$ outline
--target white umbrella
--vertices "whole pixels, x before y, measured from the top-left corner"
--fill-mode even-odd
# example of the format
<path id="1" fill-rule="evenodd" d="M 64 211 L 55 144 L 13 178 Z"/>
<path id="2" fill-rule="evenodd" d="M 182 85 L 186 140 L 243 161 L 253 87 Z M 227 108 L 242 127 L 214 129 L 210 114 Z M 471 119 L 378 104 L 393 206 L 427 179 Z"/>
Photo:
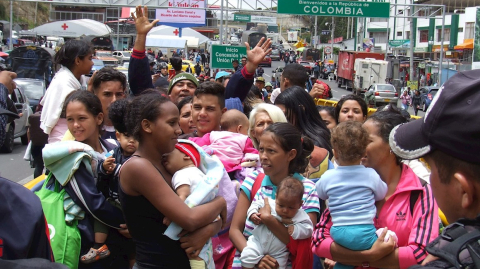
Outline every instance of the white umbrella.
<path id="1" fill-rule="evenodd" d="M 190 28 L 186 27 L 187 28 L 182 28 L 182 38 L 186 38 L 188 40 L 193 40 L 189 42 L 189 47 L 191 43 L 192 45 L 196 42 L 197 41 L 191 38 L 196 38 L 198 39 L 198 43 L 199 45 L 205 43 L 210 40 L 209 38 L 198 32 Z M 151 29 L 147 36 L 152 35 L 174 36 L 178 36 L 179 32 L 179 28 L 169 26 L 161 25 L 162 26 L 158 26 Z"/>
<path id="2" fill-rule="evenodd" d="M 111 28 L 103 23 L 94 20 L 86 19 L 78 19 L 80 20 L 58 21 L 45 24 L 30 30 L 41 36 L 51 36 L 64 37 L 77 38 L 83 35 L 104 36 L 108 35 L 112 32 Z"/>

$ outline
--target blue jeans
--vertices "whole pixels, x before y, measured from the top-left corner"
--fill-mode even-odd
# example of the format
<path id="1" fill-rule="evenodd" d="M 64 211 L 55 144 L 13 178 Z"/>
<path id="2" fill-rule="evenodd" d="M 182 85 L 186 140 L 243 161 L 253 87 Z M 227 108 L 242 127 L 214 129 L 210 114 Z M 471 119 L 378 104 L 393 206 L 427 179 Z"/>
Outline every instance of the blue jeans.
<path id="1" fill-rule="evenodd" d="M 371 248 L 377 239 L 376 230 L 373 224 L 366 224 L 364 225 L 359 225 L 337 226 L 332 226 L 330 232 L 332 237 L 336 243 L 344 247 L 355 251 L 362 250 L 366 250 Z M 333 269 L 351 269 L 355 267 L 353 266 L 345 265 L 337 262 Z"/>
<path id="2" fill-rule="evenodd" d="M 407 112 L 408 108 L 408 104 L 403 104 L 402 102 L 402 110 L 406 110 Z"/>

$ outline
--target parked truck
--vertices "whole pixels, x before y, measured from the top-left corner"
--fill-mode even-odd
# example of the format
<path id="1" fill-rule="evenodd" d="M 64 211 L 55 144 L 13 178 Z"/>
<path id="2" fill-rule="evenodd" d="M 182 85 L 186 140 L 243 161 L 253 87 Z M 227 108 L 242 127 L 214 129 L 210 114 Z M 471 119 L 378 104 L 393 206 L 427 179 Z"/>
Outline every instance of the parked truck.
<path id="1" fill-rule="evenodd" d="M 381 84 L 386 83 L 389 66 L 389 61 L 381 60 L 376 60 L 371 58 L 363 59 L 359 58 L 355 60 L 354 69 L 355 74 L 354 77 L 354 85 L 352 91 L 354 94 L 359 95 L 364 94 L 366 89 L 371 85 L 380 83 Z"/>
<path id="2" fill-rule="evenodd" d="M 378 60 L 382 60 L 386 57 L 384 53 L 367 52 L 347 51 L 340 51 L 338 56 L 337 73 L 337 83 L 338 87 L 344 87 L 348 90 L 353 90 L 354 88 L 355 71 L 354 70 L 355 61 L 358 59 L 365 59 L 369 58 Z"/>

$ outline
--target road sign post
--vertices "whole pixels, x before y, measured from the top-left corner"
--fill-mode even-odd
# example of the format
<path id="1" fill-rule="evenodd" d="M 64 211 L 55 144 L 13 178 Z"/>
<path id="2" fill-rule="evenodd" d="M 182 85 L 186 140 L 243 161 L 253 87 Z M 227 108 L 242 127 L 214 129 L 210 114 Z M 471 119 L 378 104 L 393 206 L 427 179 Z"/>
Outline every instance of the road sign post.
<path id="1" fill-rule="evenodd" d="M 213 69 L 217 68 L 224 69 L 233 69 L 232 62 L 234 60 L 240 61 L 242 57 L 247 57 L 246 51 L 246 47 L 240 46 L 232 46 L 216 45 L 212 45 L 211 60 L 211 68 Z"/>
<path id="2" fill-rule="evenodd" d="M 353 17 L 366 17 L 389 18 L 390 3 L 386 2 L 366 2 L 331 0 L 308 1 L 300 0 L 278 0 L 278 8 L 277 10 L 279 14 L 295 14 L 299 15 L 322 16 Z"/>
<path id="3" fill-rule="evenodd" d="M 325 47 L 324 50 L 325 55 L 326 54 L 330 54 L 331 52 L 331 47 Z"/>

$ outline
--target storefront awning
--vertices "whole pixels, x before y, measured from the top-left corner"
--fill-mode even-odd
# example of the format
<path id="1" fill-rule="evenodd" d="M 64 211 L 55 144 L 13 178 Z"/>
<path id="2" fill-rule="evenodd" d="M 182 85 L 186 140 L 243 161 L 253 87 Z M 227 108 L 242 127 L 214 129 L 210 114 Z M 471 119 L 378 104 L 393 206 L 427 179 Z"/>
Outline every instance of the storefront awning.
<path id="1" fill-rule="evenodd" d="M 463 44 L 460 44 L 454 47 L 455 51 L 456 50 L 473 49 L 473 45 L 474 39 L 465 39 Z"/>

